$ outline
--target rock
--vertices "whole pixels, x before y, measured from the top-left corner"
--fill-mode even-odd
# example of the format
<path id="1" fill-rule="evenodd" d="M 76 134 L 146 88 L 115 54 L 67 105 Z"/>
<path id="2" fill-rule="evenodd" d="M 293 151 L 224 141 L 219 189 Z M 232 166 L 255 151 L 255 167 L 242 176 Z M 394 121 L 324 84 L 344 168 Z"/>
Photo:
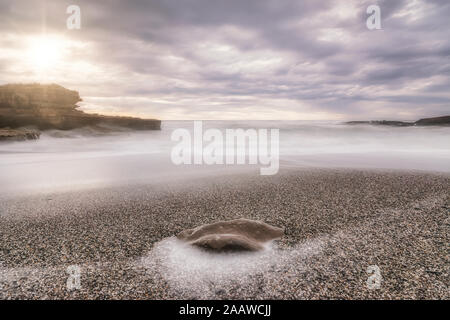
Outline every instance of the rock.
<path id="1" fill-rule="evenodd" d="M 415 124 L 411 122 L 396 121 L 380 120 L 374 120 L 370 121 L 350 121 L 345 123 L 350 125 L 363 124 L 378 125 L 391 126 L 403 127 L 406 126 L 412 126 Z"/>
<path id="2" fill-rule="evenodd" d="M 264 248 L 264 244 L 272 240 L 279 238 L 284 234 L 284 229 L 271 226 L 263 222 L 241 218 L 236 220 L 224 221 L 203 225 L 193 229 L 187 229 L 178 234 L 177 238 L 186 242 L 192 245 L 216 252 L 229 251 L 256 251 Z"/>
<path id="3" fill-rule="evenodd" d="M 0 129 L 0 141 L 17 141 L 30 140 L 39 139 L 40 135 L 40 132 L 35 130 L 23 129 Z"/>
<path id="4" fill-rule="evenodd" d="M 88 126 L 92 126 L 104 124 L 111 126 L 125 127 L 137 130 L 160 130 L 161 121 L 153 119 L 144 119 L 129 117 L 117 117 L 86 113 L 77 109 L 76 103 L 82 101 L 78 92 L 67 89 L 55 84 L 48 85 L 34 84 L 9 84 L 0 86 L 0 127 L 4 127 L 17 128 L 27 126 L 33 126 L 41 130 L 52 129 L 68 130 Z"/>
<path id="5" fill-rule="evenodd" d="M 421 126 L 440 125 L 450 126 L 450 116 L 440 116 L 442 117 L 427 118 L 421 119 L 415 122 L 415 125 Z"/>
<path id="6" fill-rule="evenodd" d="M 446 126 L 450 126 L 450 116 L 441 116 L 443 117 L 427 118 L 421 119 L 417 121 L 413 122 L 393 121 L 383 120 L 361 121 L 350 121 L 344 123 L 346 124 L 352 125 L 365 124 L 375 125 L 394 126 L 400 127 L 411 126 L 429 126 L 433 125 Z"/>

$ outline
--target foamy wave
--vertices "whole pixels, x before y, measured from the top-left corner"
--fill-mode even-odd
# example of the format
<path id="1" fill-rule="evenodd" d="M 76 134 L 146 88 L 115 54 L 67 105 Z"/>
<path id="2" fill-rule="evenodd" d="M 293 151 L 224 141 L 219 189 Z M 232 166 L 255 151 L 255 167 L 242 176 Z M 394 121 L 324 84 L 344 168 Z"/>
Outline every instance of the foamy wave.
<path id="1" fill-rule="evenodd" d="M 270 281 L 277 278 L 279 272 L 295 263 L 297 272 L 307 268 L 302 262 L 307 258 L 321 252 L 325 242 L 319 238 L 307 241 L 291 249 L 285 250 L 278 249 L 275 243 L 270 244 L 263 250 L 258 252 L 238 253 L 211 253 L 189 245 L 175 238 L 171 237 L 163 240 L 155 245 L 153 249 L 140 261 L 140 265 L 144 266 L 149 273 L 158 273 L 169 285 L 169 289 L 176 293 L 181 293 L 197 298 L 208 298 L 215 297 L 219 292 L 226 291 L 237 284 L 241 288 L 258 286 L 256 279 L 264 273 L 264 281 Z"/>

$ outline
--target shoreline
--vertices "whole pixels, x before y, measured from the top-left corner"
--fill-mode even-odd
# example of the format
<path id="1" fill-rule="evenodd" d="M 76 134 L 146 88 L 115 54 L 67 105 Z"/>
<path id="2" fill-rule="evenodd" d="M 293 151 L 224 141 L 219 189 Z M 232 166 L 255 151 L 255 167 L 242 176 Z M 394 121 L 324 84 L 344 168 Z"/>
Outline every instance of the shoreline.
<path id="1" fill-rule="evenodd" d="M 445 228 L 448 223 L 450 175 L 446 173 L 426 173 L 414 171 L 351 169 L 318 169 L 281 169 L 279 175 L 262 177 L 242 174 L 197 178 L 180 185 L 175 182 L 150 185 L 135 185 L 9 198 L 0 204 L 0 240 L 1 298 L 112 299 L 185 299 L 194 298 L 233 299 L 316 299 L 320 298 L 345 299 L 377 298 L 410 299 L 450 298 L 444 280 L 448 278 L 448 258 L 445 248 L 449 238 Z M 183 268 L 183 263 L 170 263 L 186 250 L 169 239 L 179 231 L 206 223 L 240 217 L 261 220 L 273 225 L 286 228 L 286 234 L 268 254 L 269 265 L 260 265 L 249 256 L 236 261 L 249 265 L 248 273 L 237 273 L 238 283 L 220 273 L 217 279 L 207 278 L 208 270 L 213 270 L 208 258 L 196 254 Z M 67 267 L 74 264 L 82 268 L 81 290 L 71 291 L 66 290 Z M 368 290 L 365 283 L 368 277 L 365 269 L 370 265 L 379 265 L 383 279 L 380 290 Z M 180 276 L 184 271 L 187 275 L 198 274 L 197 281 L 192 283 Z M 189 268 L 189 264 L 205 266 L 204 270 Z"/>

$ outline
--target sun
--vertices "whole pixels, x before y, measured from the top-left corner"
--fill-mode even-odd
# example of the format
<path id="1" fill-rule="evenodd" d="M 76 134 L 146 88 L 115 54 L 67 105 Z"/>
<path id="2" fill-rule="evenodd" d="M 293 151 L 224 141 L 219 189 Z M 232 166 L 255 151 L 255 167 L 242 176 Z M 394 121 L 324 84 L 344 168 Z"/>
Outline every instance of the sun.
<path id="1" fill-rule="evenodd" d="M 28 42 L 27 60 L 33 67 L 39 70 L 44 71 L 55 67 L 62 62 L 64 57 L 67 46 L 67 42 L 62 38 L 54 36 L 40 36 L 31 38 Z"/>
<path id="2" fill-rule="evenodd" d="M 92 53 L 95 52 L 88 41 L 83 41 L 65 36 L 64 34 L 52 33 L 41 33 L 37 34 L 30 34 L 23 38 L 21 45 L 22 51 L 18 54 L 17 58 L 20 62 L 20 67 L 27 75 L 39 82 L 59 82 L 66 80 L 70 77 L 75 77 L 91 75 L 97 73 L 99 69 L 94 62 Z"/>

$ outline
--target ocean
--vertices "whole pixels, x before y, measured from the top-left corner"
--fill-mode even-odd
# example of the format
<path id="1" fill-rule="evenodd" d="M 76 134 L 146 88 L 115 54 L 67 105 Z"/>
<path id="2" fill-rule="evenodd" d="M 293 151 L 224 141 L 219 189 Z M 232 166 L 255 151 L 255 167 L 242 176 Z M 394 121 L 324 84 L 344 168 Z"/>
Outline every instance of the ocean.
<path id="1" fill-rule="evenodd" d="M 0 178 L 3 195 L 21 193 L 82 189 L 88 187 L 104 187 L 116 185 L 140 183 L 159 183 L 174 179 L 190 179 L 206 175 L 248 172 L 258 174 L 259 165 L 175 165 L 171 160 L 171 150 L 178 143 L 171 140 L 172 131 L 182 127 L 192 133 L 194 121 L 163 121 L 161 131 L 135 131 L 125 130 L 109 134 L 102 134 L 86 128 L 69 131 L 59 131 L 55 130 L 43 132 L 39 140 L 20 142 L 0 142 Z M 279 146 L 280 170 L 292 167 L 314 167 L 361 168 L 403 170 L 420 170 L 438 172 L 450 172 L 450 127 L 399 127 L 360 125 L 349 125 L 336 121 L 246 121 L 203 121 L 203 130 L 214 128 L 223 132 L 227 129 L 279 129 Z"/>

